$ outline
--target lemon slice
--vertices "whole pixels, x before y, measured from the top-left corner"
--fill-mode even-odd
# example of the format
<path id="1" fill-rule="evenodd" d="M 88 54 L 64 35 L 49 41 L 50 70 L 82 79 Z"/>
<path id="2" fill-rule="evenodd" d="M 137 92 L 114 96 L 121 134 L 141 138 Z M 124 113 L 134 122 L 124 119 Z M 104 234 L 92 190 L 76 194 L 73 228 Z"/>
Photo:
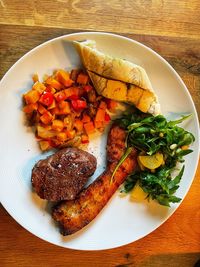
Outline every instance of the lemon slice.
<path id="1" fill-rule="evenodd" d="M 155 153 L 155 154 L 150 156 L 146 155 L 142 155 L 138 156 L 138 160 L 140 167 L 141 165 L 151 170 L 153 170 L 161 166 L 164 162 L 163 154 L 159 152 Z"/>

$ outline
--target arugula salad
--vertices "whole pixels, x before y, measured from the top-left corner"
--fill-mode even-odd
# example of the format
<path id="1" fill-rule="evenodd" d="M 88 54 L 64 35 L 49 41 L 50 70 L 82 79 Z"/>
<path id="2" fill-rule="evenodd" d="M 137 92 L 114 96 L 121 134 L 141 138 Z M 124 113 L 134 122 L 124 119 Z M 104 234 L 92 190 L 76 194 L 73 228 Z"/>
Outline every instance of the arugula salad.
<path id="1" fill-rule="evenodd" d="M 170 203 L 180 202 L 182 199 L 174 195 L 179 186 L 184 170 L 184 165 L 180 168 L 179 164 L 184 162 L 184 156 L 192 152 L 189 146 L 195 139 L 192 133 L 189 132 L 178 126 L 182 122 L 190 117 L 192 115 L 183 116 L 179 119 L 174 121 L 169 121 L 162 115 L 153 116 L 138 112 L 123 115 L 120 119 L 116 119 L 116 123 L 127 131 L 126 146 L 126 150 L 115 170 L 112 177 L 113 177 L 117 169 L 131 152 L 134 147 L 140 152 L 137 158 L 139 168 L 127 178 L 120 192 L 128 193 L 138 184 L 146 194 L 148 199 L 156 200 L 160 204 L 166 206 L 170 206 Z M 173 172 L 178 169 L 179 168 L 178 174 L 174 177 Z"/>

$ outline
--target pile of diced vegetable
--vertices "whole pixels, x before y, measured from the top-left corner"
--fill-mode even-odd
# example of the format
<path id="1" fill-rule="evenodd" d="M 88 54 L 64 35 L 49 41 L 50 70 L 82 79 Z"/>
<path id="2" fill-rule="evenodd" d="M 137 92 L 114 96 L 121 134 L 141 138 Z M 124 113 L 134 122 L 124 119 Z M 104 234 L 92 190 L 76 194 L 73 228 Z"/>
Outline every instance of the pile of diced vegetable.
<path id="1" fill-rule="evenodd" d="M 80 144 L 87 144 L 89 141 L 89 135 L 95 132 L 96 129 L 103 132 L 110 119 L 109 111 L 113 112 L 115 110 L 117 103 L 98 95 L 93 87 L 87 74 L 83 70 L 75 69 L 70 72 L 63 70 L 57 70 L 50 76 L 46 76 L 43 82 L 40 82 L 37 73 L 33 77 L 34 84 L 31 89 L 23 95 L 25 105 L 24 105 L 23 110 L 27 115 L 29 121 L 32 126 L 35 126 L 36 134 L 41 150 L 43 151 L 58 147 L 77 146 Z"/>

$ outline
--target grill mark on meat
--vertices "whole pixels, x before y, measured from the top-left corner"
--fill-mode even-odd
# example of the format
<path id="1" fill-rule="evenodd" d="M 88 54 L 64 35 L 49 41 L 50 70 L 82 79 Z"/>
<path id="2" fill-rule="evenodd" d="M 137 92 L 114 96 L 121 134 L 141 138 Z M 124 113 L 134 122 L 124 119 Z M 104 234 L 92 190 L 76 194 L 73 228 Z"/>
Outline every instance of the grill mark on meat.
<path id="1" fill-rule="evenodd" d="M 107 168 L 96 180 L 80 193 L 76 199 L 71 201 L 64 201 L 55 206 L 52 213 L 53 217 L 60 225 L 62 234 L 65 235 L 73 234 L 81 229 L 91 222 L 99 213 L 103 208 L 115 192 L 119 186 L 123 183 L 127 176 L 135 169 L 136 165 L 136 150 L 133 149 L 122 165 L 119 168 L 113 178 L 113 182 L 110 184 L 111 177 L 114 170 L 125 150 L 125 144 L 126 132 L 118 126 L 113 125 L 110 131 L 108 136 L 107 147 L 107 159 L 108 163 Z"/>

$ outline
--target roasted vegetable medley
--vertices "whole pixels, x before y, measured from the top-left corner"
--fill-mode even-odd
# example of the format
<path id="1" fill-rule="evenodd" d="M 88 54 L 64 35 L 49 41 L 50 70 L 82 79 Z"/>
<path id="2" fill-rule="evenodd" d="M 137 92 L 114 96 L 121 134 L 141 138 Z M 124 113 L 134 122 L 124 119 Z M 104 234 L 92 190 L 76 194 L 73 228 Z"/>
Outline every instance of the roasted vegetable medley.
<path id="1" fill-rule="evenodd" d="M 70 72 L 63 70 L 57 70 L 50 76 L 46 76 L 43 82 L 39 81 L 38 75 L 34 75 L 33 78 L 34 83 L 31 89 L 23 95 L 25 105 L 24 105 L 23 110 L 26 114 L 31 125 L 35 126 L 36 136 L 39 142 L 40 147 L 42 151 L 57 147 L 59 148 L 67 146 L 77 146 L 82 143 L 85 144 L 89 142 L 89 135 L 93 133 L 96 129 L 102 132 L 110 119 L 109 111 L 114 111 L 117 105 L 115 101 L 107 99 L 98 95 L 93 87 L 87 74 L 81 70 L 75 69 Z"/>

